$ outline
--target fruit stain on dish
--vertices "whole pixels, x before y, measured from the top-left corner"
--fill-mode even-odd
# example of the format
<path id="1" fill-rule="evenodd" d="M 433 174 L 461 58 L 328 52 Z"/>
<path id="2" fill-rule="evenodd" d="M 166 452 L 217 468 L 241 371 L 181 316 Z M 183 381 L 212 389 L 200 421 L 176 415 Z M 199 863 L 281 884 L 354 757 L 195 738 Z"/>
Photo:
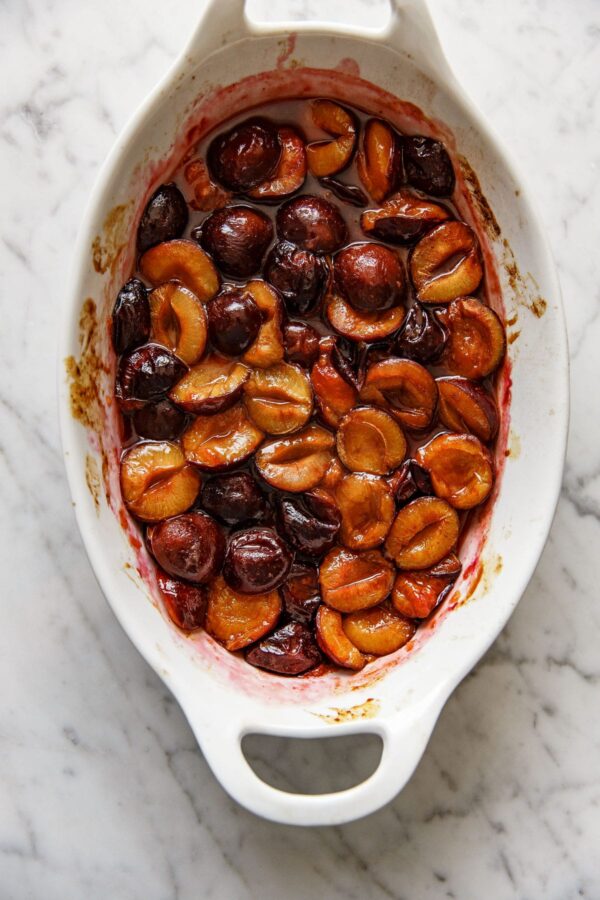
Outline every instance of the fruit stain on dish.
<path id="1" fill-rule="evenodd" d="M 96 510 L 96 514 L 99 515 L 100 507 L 101 481 L 96 458 L 88 453 L 85 458 L 85 477 L 87 486 L 93 499 L 94 505 Z"/>
<path id="2" fill-rule="evenodd" d="M 117 264 L 121 251 L 129 244 L 128 224 L 130 217 L 130 209 L 134 203 L 130 202 L 126 204 L 119 204 L 112 208 L 105 219 L 101 235 L 96 236 L 92 244 L 92 259 L 94 268 L 98 274 L 103 274 L 110 268 Z"/>
<path id="3" fill-rule="evenodd" d="M 329 713 L 313 713 L 321 720 L 330 724 L 337 724 L 345 722 L 374 718 L 378 715 L 381 707 L 379 701 L 373 698 L 369 698 L 362 703 L 348 708 L 333 708 Z"/>
<path id="4" fill-rule="evenodd" d="M 205 196 L 206 176 L 212 174 L 206 165 L 202 151 L 206 152 L 207 136 L 211 139 L 238 122 L 242 122 L 244 117 L 269 116 L 272 119 L 289 123 L 292 129 L 296 126 L 299 133 L 303 134 L 308 146 L 315 146 L 314 165 L 327 191 L 318 194 L 342 209 L 344 218 L 354 220 L 351 215 L 351 207 L 359 202 L 376 209 L 394 192 L 388 185 L 393 183 L 385 180 L 395 177 L 376 156 L 385 151 L 386 132 L 384 127 L 373 139 L 371 161 L 368 155 L 371 144 L 360 149 L 358 131 L 363 140 L 363 128 L 369 115 L 373 117 L 371 121 L 389 121 L 393 129 L 409 134 L 421 134 L 442 144 L 451 158 L 458 185 L 451 199 L 462 220 L 467 223 L 465 235 L 468 235 L 468 226 L 476 233 L 485 271 L 482 290 L 485 305 L 494 310 L 503 318 L 504 308 L 503 308 L 503 296 L 498 277 L 496 256 L 489 242 L 497 243 L 499 228 L 485 201 L 474 171 L 457 154 L 452 133 L 443 124 L 428 118 L 415 105 L 400 100 L 357 77 L 357 67 L 348 64 L 348 61 L 342 61 L 336 70 L 312 70 L 295 67 L 293 72 L 283 69 L 250 77 L 232 86 L 207 90 L 205 94 L 198 96 L 197 103 L 188 111 L 188 120 L 181 132 L 183 137 L 177 141 L 168 159 L 149 162 L 146 167 L 139 167 L 136 174 L 136 189 L 133 198 L 125 207 L 127 214 L 118 212 L 106 222 L 106 235 L 95 243 L 95 249 L 102 248 L 99 257 L 97 253 L 95 260 L 100 260 L 100 274 L 108 273 L 103 293 L 102 316 L 105 316 L 109 305 L 112 305 L 118 287 L 130 275 L 134 258 L 134 240 L 129 239 L 125 245 L 121 239 L 113 240 L 116 232 L 122 233 L 123 228 L 135 235 L 135 223 L 148 204 L 150 194 L 160 183 L 176 175 L 176 184 L 185 194 L 191 208 L 191 221 L 181 228 L 179 236 L 171 235 L 172 245 L 188 243 L 190 230 L 199 222 L 205 222 L 210 216 L 205 214 L 210 210 L 199 210 L 194 204 L 195 194 L 190 189 L 196 186 L 186 182 L 185 177 L 182 177 L 182 169 L 196 159 L 200 164 L 195 171 L 200 180 L 200 197 Z M 432 615 L 422 620 L 421 627 L 401 640 L 397 649 L 388 650 L 389 655 L 375 657 L 367 650 L 357 650 L 348 637 L 346 631 L 359 636 L 365 635 L 366 646 L 369 644 L 369 628 L 386 628 L 386 619 L 378 619 L 377 615 L 364 616 L 359 609 L 356 612 L 340 611 L 328 604 L 321 604 L 321 608 L 329 611 L 321 628 L 321 651 L 323 652 L 323 645 L 330 651 L 330 661 L 308 669 L 305 674 L 295 678 L 275 677 L 263 669 L 254 667 L 263 665 L 274 649 L 278 653 L 284 648 L 293 646 L 297 648 L 298 640 L 305 639 L 307 631 L 303 622 L 293 618 L 289 621 L 289 633 L 281 637 L 279 646 L 261 648 L 260 639 L 256 638 L 258 643 L 250 643 L 249 655 L 253 647 L 261 650 L 255 654 L 253 666 L 245 665 L 236 655 L 231 654 L 206 633 L 180 623 L 179 630 L 174 632 L 185 646 L 192 646 L 203 664 L 210 665 L 228 680 L 234 680 L 244 690 L 264 694 L 265 686 L 273 699 L 289 699 L 291 694 L 303 702 L 331 691 L 347 691 L 348 689 L 362 689 L 382 677 L 391 666 L 399 665 L 407 658 L 409 653 L 416 651 L 435 623 L 435 626 L 455 605 L 454 597 L 466 596 L 470 592 L 470 583 L 477 574 L 471 566 L 473 561 L 479 561 L 484 546 L 494 501 L 500 483 L 509 428 L 510 384 L 510 361 L 506 356 L 495 375 L 495 394 L 499 413 L 498 435 L 494 444 L 494 474 L 496 474 L 486 503 L 469 516 L 468 539 L 462 538 L 459 548 L 464 560 L 469 560 L 469 568 L 464 570 L 457 581 L 455 574 L 447 584 L 456 584 L 449 598 L 446 592 L 446 602 L 440 604 Z M 166 403 L 161 412 L 163 419 L 166 413 L 173 421 L 169 427 L 175 428 L 175 421 L 179 415 L 189 423 L 191 415 L 202 417 L 211 425 L 199 435 L 196 430 L 188 439 L 185 454 L 181 458 L 169 450 L 169 459 L 163 460 L 165 468 L 158 480 L 152 481 L 152 470 L 150 469 L 150 487 L 156 487 L 160 496 L 162 483 L 175 482 L 175 490 L 167 490 L 163 507 L 161 509 L 166 510 L 165 515 L 173 514 L 170 505 L 175 494 L 178 497 L 190 496 L 194 489 L 195 468 L 199 463 L 202 471 L 204 456 L 211 443 L 214 445 L 216 434 L 210 422 L 216 423 L 215 411 L 203 411 L 202 405 L 210 400 L 214 407 L 215 397 L 223 397 L 219 400 L 222 412 L 218 412 L 216 415 L 224 417 L 223 423 L 227 433 L 238 436 L 245 435 L 250 422 L 250 427 L 257 430 L 256 438 L 243 437 L 249 449 L 255 439 L 269 450 L 269 455 L 261 450 L 262 456 L 256 458 L 259 475 L 268 498 L 273 498 L 274 482 L 268 478 L 279 480 L 284 477 L 286 449 L 278 449 L 278 442 L 281 448 L 285 447 L 302 426 L 300 421 L 306 414 L 311 415 L 310 405 L 304 413 L 301 398 L 304 388 L 303 366 L 308 358 L 302 354 L 315 352 L 309 346 L 323 347 L 324 339 L 320 323 L 311 318 L 312 312 L 307 317 L 302 308 L 295 309 L 288 306 L 288 314 L 291 312 L 299 326 L 293 331 L 294 347 L 299 349 L 293 351 L 299 355 L 290 357 L 290 362 L 271 361 L 270 369 L 284 366 L 282 375 L 272 385 L 270 377 L 268 383 L 256 382 L 256 374 L 247 376 L 242 367 L 251 368 L 256 362 L 251 363 L 250 367 L 245 364 L 243 355 L 240 357 L 240 363 L 221 365 L 216 395 L 214 385 L 208 390 L 202 381 L 190 383 L 190 386 L 185 388 L 189 401 L 179 399 L 173 404 L 173 401 L 149 399 L 148 401 L 145 398 L 137 410 L 134 407 L 139 404 L 135 394 L 130 395 L 132 403 L 126 394 L 117 399 L 128 418 L 141 423 L 143 413 L 144 422 L 142 426 L 151 430 L 159 420 L 147 412 L 148 403 Z M 82 412 L 81 404 L 73 404 L 73 413 L 88 429 L 91 445 L 101 456 L 104 483 L 109 506 L 116 512 L 129 538 L 137 559 L 137 572 L 148 585 L 155 601 L 160 594 L 154 573 L 154 563 L 145 544 L 140 540 L 139 528 L 120 501 L 119 479 L 120 447 L 121 445 L 129 452 L 137 446 L 140 448 L 136 462 L 136 471 L 150 464 L 144 455 L 144 440 L 136 445 L 131 442 L 134 440 L 130 425 L 125 431 L 111 396 L 94 396 L 95 405 L 101 408 L 101 414 Z M 194 290 L 200 291 L 206 290 L 207 277 L 210 279 L 213 266 L 210 264 L 207 266 L 199 255 L 191 270 L 175 252 L 165 263 L 164 257 L 155 263 L 153 249 L 165 244 L 165 241 L 156 243 L 150 236 L 149 245 L 142 256 L 148 260 L 144 265 L 140 264 L 141 274 L 151 284 L 160 285 L 166 276 L 165 284 L 169 283 L 169 279 L 182 279 L 182 288 L 194 295 Z M 90 378 L 85 375 L 86 371 L 100 373 L 99 381 L 106 383 L 107 366 L 112 379 L 115 366 L 115 357 L 105 333 L 99 341 L 82 340 L 82 354 L 77 364 L 73 358 L 66 364 L 72 381 L 72 398 L 92 389 Z M 211 335 L 223 333 L 222 322 L 211 332 L 210 309 L 214 299 L 211 297 L 201 301 L 205 318 L 208 310 L 208 320 L 202 325 L 203 319 L 201 311 L 190 319 L 188 314 L 195 305 L 192 300 L 186 300 L 183 294 L 178 307 L 172 303 L 165 320 L 166 334 L 170 331 L 179 340 L 184 330 L 195 336 L 190 346 L 193 360 L 194 353 L 202 360 L 202 350 L 199 341 L 211 340 Z M 253 208 L 259 215 L 265 216 L 265 221 L 273 222 L 273 207 L 261 202 L 261 199 L 252 195 L 253 189 L 240 191 L 239 184 L 226 184 L 223 179 L 216 179 L 218 183 L 212 183 L 212 188 L 216 188 L 210 197 L 215 201 L 214 209 L 238 205 Z M 354 114 L 360 124 L 353 134 L 350 142 L 350 131 L 343 124 L 340 131 L 318 128 L 315 120 L 312 124 L 308 112 L 312 98 L 327 98 L 316 102 L 342 110 L 348 110 L 351 122 Z M 178 370 L 177 356 L 173 357 L 173 349 L 167 349 L 168 340 L 162 336 L 162 349 L 146 353 L 140 365 L 156 373 L 164 379 L 170 379 L 178 386 L 181 383 L 181 370 Z M 239 600 L 224 581 L 218 589 L 216 587 L 208 600 L 214 612 L 216 608 L 221 616 L 224 609 L 227 617 L 239 616 Z M 274 600 L 268 599 L 269 592 L 255 595 L 261 606 L 256 623 L 257 636 L 262 628 L 267 636 L 262 643 L 269 643 L 269 631 L 272 627 L 261 623 L 276 621 L 280 614 Z M 363 307 L 358 293 L 354 298 L 351 286 L 346 296 L 346 307 L 343 314 L 351 324 L 348 327 L 357 327 L 357 320 L 370 321 L 369 316 L 374 314 Z M 469 261 L 476 259 L 466 243 L 459 252 L 467 254 L 457 262 L 453 259 L 449 271 L 444 271 L 444 257 L 442 255 L 437 265 L 443 281 L 443 275 L 452 275 L 457 267 L 463 266 L 461 277 L 468 279 L 462 283 L 469 285 L 470 272 L 475 264 Z M 330 454 L 325 437 L 321 437 L 321 430 L 329 434 L 329 429 L 337 427 L 324 407 L 314 386 L 319 420 L 324 421 L 325 429 L 319 424 L 307 426 L 318 431 L 313 431 L 319 441 L 325 441 L 314 454 Z M 258 305 L 263 323 L 258 330 L 265 328 L 265 322 L 273 322 L 273 309 L 275 309 L 264 287 L 258 295 L 251 291 L 250 309 Z M 243 264 L 234 256 L 232 260 L 223 260 L 218 264 L 224 281 L 229 282 L 239 292 L 239 286 L 243 278 L 236 274 L 235 267 Z M 338 352 L 336 362 L 331 368 L 331 349 L 323 349 L 323 372 L 333 371 L 335 377 L 339 378 L 339 371 L 345 372 L 343 355 Z M 346 660 L 346 644 L 350 644 L 349 657 L 351 659 L 355 649 L 363 671 L 355 670 L 350 674 L 339 669 L 340 660 Z M 348 239 L 351 248 L 368 236 L 359 224 L 350 224 Z M 143 510 L 144 498 L 139 496 L 137 486 L 132 481 L 130 494 L 130 509 L 135 510 L 136 507 Z M 439 288 L 434 283 L 436 281 L 436 270 L 433 276 L 425 276 L 418 289 L 425 295 L 428 290 L 434 291 Z M 384 569 L 378 569 L 377 555 L 379 551 L 370 551 L 375 566 L 366 577 L 372 581 L 373 578 L 383 578 Z M 385 241 L 389 236 L 384 232 L 380 235 L 375 231 L 373 237 L 381 242 L 394 253 L 398 253 L 398 243 Z M 315 193 L 318 188 L 318 179 L 309 173 L 302 192 Z M 341 160 L 342 173 L 339 179 L 334 166 L 331 174 L 326 171 L 329 159 L 332 156 Z M 297 257 L 300 250 L 304 255 L 302 265 L 314 252 L 292 243 Z M 414 440 L 415 432 L 407 430 L 409 455 L 418 446 Z M 354 161 L 356 151 L 364 153 L 362 177 Z M 301 503 L 294 508 L 293 517 L 312 515 Z M 319 502 L 327 504 L 327 468 L 322 479 L 324 488 Z M 366 404 L 376 403 L 373 409 L 383 402 L 376 393 L 366 398 Z M 441 316 L 443 328 L 454 327 L 452 323 L 448 326 L 447 305 L 441 311 L 445 314 Z M 286 281 L 280 281 L 274 292 L 282 294 L 285 302 Z M 193 596 L 199 611 L 204 601 L 200 589 Z M 204 252 L 202 246 L 204 229 L 198 231 L 198 253 Z M 339 343 L 339 334 L 344 341 L 344 326 L 336 319 Z M 255 527 L 255 532 L 274 531 L 267 520 L 267 527 Z M 348 496 L 361 498 L 359 484 Z M 164 591 L 162 601 L 156 604 L 164 616 L 165 612 Z M 99 352 L 97 347 L 94 356 L 89 351 L 90 344 L 102 345 Z M 187 309 L 187 313 L 183 313 L 184 318 L 177 321 L 177 309 Z M 277 333 L 286 324 L 282 320 L 279 326 L 272 325 L 271 330 Z M 159 321 L 151 316 L 151 327 L 153 335 Z M 431 206 L 432 215 L 439 215 L 440 204 Z M 400 258 L 410 264 L 410 258 L 407 260 L 406 252 L 400 247 Z M 382 391 L 374 375 L 372 391 Z M 236 407 L 237 397 L 247 397 L 242 407 Z M 136 370 L 132 368 L 127 377 L 135 383 Z M 150 544 L 153 546 L 152 530 L 157 526 L 149 522 Z M 302 115 L 298 111 L 300 100 L 305 104 L 306 112 Z M 228 316 L 233 307 L 221 303 Z M 291 369 L 300 371 L 290 383 Z M 349 108 L 345 97 L 352 96 L 353 106 Z M 173 347 L 184 358 L 180 343 Z M 243 407 L 246 411 L 242 417 L 234 410 Z M 288 98 L 285 102 L 273 103 L 274 98 Z M 263 373 L 266 370 L 258 365 L 253 372 Z M 316 337 L 313 340 L 310 330 L 317 326 Z M 298 197 L 298 186 L 293 187 L 292 196 Z M 459 401 L 473 403 L 470 395 Z M 471 314 L 468 308 L 460 312 L 460 316 Z M 400 428 L 406 428 L 406 422 L 400 417 Z M 376 479 L 383 477 L 377 474 L 363 476 Z M 352 144 L 348 158 L 343 155 L 347 153 L 347 145 Z M 385 309 L 388 300 L 377 300 L 384 305 L 380 309 Z M 434 376 L 439 378 L 440 370 L 434 367 Z M 386 313 L 379 312 L 379 321 L 383 320 Z M 318 517 L 324 515 L 321 508 L 316 521 L 324 521 Z M 250 395 L 248 385 L 256 383 Z M 332 122 L 334 122 L 339 114 L 335 109 Z M 442 199 L 441 206 L 450 204 L 448 200 Z M 341 591 L 337 581 L 334 590 L 338 593 Z M 231 432 L 226 429 L 230 427 L 225 423 L 231 419 Z M 285 519 L 277 518 L 278 528 Z M 277 115 L 277 106 L 283 111 L 283 115 Z M 264 444 L 264 431 L 270 432 Z M 427 315 L 427 300 L 422 303 Z M 194 460 L 191 464 L 185 459 L 185 455 Z M 282 558 L 282 573 L 287 565 Z M 172 596 L 177 597 L 177 590 L 172 588 Z M 131 296 L 134 298 L 131 302 L 135 305 L 135 288 Z M 292 237 L 293 242 L 299 240 L 296 233 Z M 473 442 L 466 442 L 465 452 Z M 281 270 L 281 261 L 277 258 L 277 266 Z M 323 397 L 330 399 L 327 389 Z M 330 148 L 323 154 L 323 145 Z M 248 306 L 248 302 L 244 300 L 241 307 Z M 303 657 L 301 651 L 299 657 L 311 659 L 310 655 Z M 325 162 L 319 163 L 319 153 Z M 317 264 L 323 257 L 317 254 Z M 304 332 L 299 327 L 304 320 Z M 293 295 L 298 296 L 296 284 Z M 274 576 L 276 584 L 281 575 Z M 344 384 L 352 385 L 352 378 Z M 228 390 L 234 398 L 230 402 Z M 348 473 L 341 476 L 348 481 Z M 414 246 L 417 239 L 408 242 Z M 345 632 L 342 626 L 348 620 Z M 474 308 L 478 316 L 479 305 Z M 240 566 L 236 562 L 232 571 Z M 142 336 L 145 341 L 151 334 Z M 288 170 L 293 179 L 293 169 Z M 217 289 L 209 288 L 211 294 Z M 297 495 L 290 496 L 293 502 Z M 397 207 L 391 211 L 396 215 Z M 302 214 L 298 222 L 302 225 Z M 460 513 L 460 518 L 464 519 L 464 513 Z M 406 185 L 409 193 L 411 184 Z M 175 215 L 171 209 L 168 215 Z M 463 293 L 469 293 L 470 286 Z M 187 501 L 180 501 L 187 507 Z M 364 437 L 354 439 L 364 441 Z M 313 654 L 316 662 L 318 654 Z M 317 168 L 324 165 L 325 170 Z M 387 221 L 383 215 L 380 220 Z M 464 241 L 462 233 L 459 240 Z M 154 294 L 160 289 L 156 286 Z M 96 326 L 94 334 L 98 337 Z M 182 516 L 181 511 L 174 514 Z M 293 144 L 289 144 L 291 153 Z M 379 227 L 375 219 L 375 228 Z M 152 231 L 152 222 L 150 222 L 150 231 Z M 446 305 L 446 299 L 440 301 Z M 205 338 L 199 336 L 205 332 Z M 393 626 L 397 627 L 397 618 Z M 255 190 L 262 190 L 260 185 Z M 342 374 L 342 381 L 347 375 Z M 435 431 L 430 438 L 435 438 Z M 359 470 L 358 477 L 363 477 Z M 406 324 L 404 324 L 404 333 L 406 332 Z M 186 434 L 190 431 L 188 424 Z M 382 244 L 378 243 L 375 246 L 380 247 Z M 286 535 L 285 527 L 282 534 Z M 290 432 L 290 438 L 285 437 Z M 299 558 L 302 561 L 302 551 Z M 195 325 L 189 323 L 197 321 Z M 284 244 L 287 237 L 284 235 Z M 260 273 L 255 278 L 260 278 Z M 283 142 L 283 134 L 280 139 Z"/>

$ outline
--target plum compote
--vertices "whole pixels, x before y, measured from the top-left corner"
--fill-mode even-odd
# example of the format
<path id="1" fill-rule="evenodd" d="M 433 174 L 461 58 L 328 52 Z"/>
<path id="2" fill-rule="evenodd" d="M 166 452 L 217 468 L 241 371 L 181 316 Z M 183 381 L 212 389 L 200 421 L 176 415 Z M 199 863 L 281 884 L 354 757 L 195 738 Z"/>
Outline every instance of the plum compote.
<path id="1" fill-rule="evenodd" d="M 132 240 L 137 262 L 115 300 L 111 325 L 116 364 L 115 400 L 122 419 L 121 489 L 125 506 L 138 523 L 155 566 L 164 609 L 174 624 L 187 634 L 202 629 L 229 651 L 241 653 L 248 664 L 280 676 L 300 676 L 327 666 L 356 671 L 408 644 L 421 624 L 452 591 L 461 569 L 458 547 L 474 509 L 489 501 L 495 480 L 495 442 L 499 427 L 495 378 L 506 348 L 504 324 L 487 302 L 485 262 L 475 230 L 457 214 L 455 166 L 445 145 L 430 134 L 402 133 L 394 124 L 331 98 L 276 101 L 234 117 L 200 140 L 163 184 L 153 185 Z"/>

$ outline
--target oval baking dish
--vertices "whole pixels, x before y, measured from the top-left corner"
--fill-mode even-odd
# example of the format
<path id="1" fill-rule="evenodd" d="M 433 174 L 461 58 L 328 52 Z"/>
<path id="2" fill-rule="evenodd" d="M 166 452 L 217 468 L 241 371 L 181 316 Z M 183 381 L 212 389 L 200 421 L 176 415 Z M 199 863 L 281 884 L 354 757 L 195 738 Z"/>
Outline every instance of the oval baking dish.
<path id="1" fill-rule="evenodd" d="M 445 700 L 500 632 L 528 583 L 546 540 L 561 483 L 568 417 L 568 368 L 565 332 L 557 280 L 545 241 L 524 189 L 497 142 L 463 94 L 443 56 L 424 0 L 394 0 L 389 24 L 380 32 L 313 22 L 260 25 L 248 19 L 242 0 L 212 0 L 178 62 L 133 118 L 117 142 L 99 177 L 80 233 L 62 326 L 60 356 L 60 413 L 65 460 L 79 527 L 95 573 L 113 610 L 133 642 L 178 699 L 218 780 L 236 800 L 259 815 L 284 823 L 304 825 L 344 823 L 378 809 L 403 787 L 419 760 Z M 118 476 L 119 446 L 117 414 L 112 401 L 115 362 L 107 324 L 116 293 L 132 268 L 137 222 L 150 194 L 170 173 L 190 145 L 233 114 L 271 99 L 326 95 L 388 118 L 398 128 L 442 138 L 451 153 L 461 189 L 460 213 L 476 229 L 486 259 L 488 300 L 506 322 L 509 349 L 498 383 L 502 420 L 496 459 L 499 474 L 493 498 L 476 520 L 462 549 L 463 572 L 451 596 L 410 645 L 354 674 L 333 672 L 318 678 L 285 679 L 250 667 L 202 633 L 187 637 L 176 630 L 162 609 L 147 552 L 122 504 Z M 255 733 L 311 738 L 373 732 L 384 740 L 380 765 L 368 779 L 350 789 L 326 795 L 292 795 L 267 785 L 253 772 L 240 749 L 243 735 Z"/>

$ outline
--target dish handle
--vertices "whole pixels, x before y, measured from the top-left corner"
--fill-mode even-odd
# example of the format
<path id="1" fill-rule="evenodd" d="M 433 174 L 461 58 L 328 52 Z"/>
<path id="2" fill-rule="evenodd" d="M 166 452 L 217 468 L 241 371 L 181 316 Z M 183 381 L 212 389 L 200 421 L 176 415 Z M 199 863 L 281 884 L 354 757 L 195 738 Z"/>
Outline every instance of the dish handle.
<path id="1" fill-rule="evenodd" d="M 395 718 L 320 726 L 308 729 L 290 728 L 271 729 L 249 723 L 224 725 L 223 720 L 208 722 L 205 708 L 196 718 L 188 712 L 188 719 L 210 768 L 224 789 L 240 804 L 255 814 L 281 824 L 304 826 L 328 826 L 352 821 L 374 812 L 393 799 L 409 780 L 421 757 L 443 704 L 430 702 L 407 711 Z M 375 734 L 381 738 L 383 745 L 381 757 L 375 771 L 362 782 L 342 791 L 320 794 L 303 794 L 284 791 L 267 784 L 253 770 L 244 754 L 241 740 L 249 734 L 308 739 L 318 739 L 363 734 Z"/>
<path id="2" fill-rule="evenodd" d="M 248 0 L 207 0 L 199 22 L 193 32 L 182 58 L 186 64 L 202 57 L 225 43 L 231 43 L 244 38 L 278 34 L 331 32 L 335 34 L 380 41 L 416 57 L 423 72 L 446 78 L 454 78 L 444 54 L 430 10 L 429 0 L 388 0 L 391 14 L 382 29 L 369 27 L 365 13 L 365 24 L 351 25 L 327 18 L 327 9 L 339 11 L 339 4 L 334 0 L 323 0 L 323 10 L 318 20 L 312 19 L 277 21 L 260 21 L 248 16 Z"/>

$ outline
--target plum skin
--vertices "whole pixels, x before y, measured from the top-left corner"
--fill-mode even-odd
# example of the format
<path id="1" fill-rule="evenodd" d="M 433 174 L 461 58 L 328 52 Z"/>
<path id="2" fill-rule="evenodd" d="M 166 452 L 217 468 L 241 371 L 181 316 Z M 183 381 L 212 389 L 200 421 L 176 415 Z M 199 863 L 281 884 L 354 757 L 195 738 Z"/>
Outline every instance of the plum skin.
<path id="1" fill-rule="evenodd" d="M 209 332 L 211 340 L 216 349 L 229 356 L 241 355 L 253 344 L 257 337 L 263 320 L 263 315 L 249 292 L 239 288 L 230 288 L 220 291 L 207 305 Z"/>
<path id="2" fill-rule="evenodd" d="M 188 223 L 189 215 L 187 204 L 183 195 L 174 183 L 168 183 L 160 186 L 151 197 L 146 206 L 140 221 L 137 238 L 138 250 L 141 254 L 157 244 L 181 237 Z"/>
<path id="3" fill-rule="evenodd" d="M 237 532 L 230 537 L 223 567 L 223 576 L 226 582 L 233 590 L 249 594 L 263 593 L 274 589 L 283 583 L 292 565 L 293 555 L 287 546 L 273 529 L 262 527 L 256 527 Z"/>
<path id="4" fill-rule="evenodd" d="M 164 570 L 174 577 L 197 583 L 205 583 L 217 574 L 222 566 L 225 553 L 225 539 L 221 528 L 212 517 L 204 513 L 195 511 L 166 519 L 153 526 L 149 534 L 149 542 L 152 553 Z"/>

